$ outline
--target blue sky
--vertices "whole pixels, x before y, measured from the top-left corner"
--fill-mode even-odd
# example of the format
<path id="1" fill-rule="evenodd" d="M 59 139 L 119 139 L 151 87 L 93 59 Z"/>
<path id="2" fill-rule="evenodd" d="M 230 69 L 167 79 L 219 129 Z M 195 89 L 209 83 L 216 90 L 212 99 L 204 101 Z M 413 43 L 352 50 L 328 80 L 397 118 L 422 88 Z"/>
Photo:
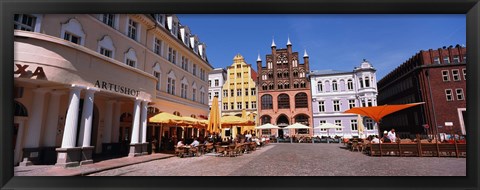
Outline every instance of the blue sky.
<path id="1" fill-rule="evenodd" d="M 298 51 L 302 55 L 305 48 L 310 58 L 310 70 L 317 70 L 330 69 L 346 71 L 351 71 L 355 66 L 359 66 L 364 57 L 377 69 L 377 79 L 379 80 L 388 73 L 421 50 L 436 49 L 445 46 L 460 44 L 466 44 L 466 20 L 465 15 L 363 15 L 334 15 L 320 14 L 296 15 L 292 14 L 274 15 L 224 15 L 202 14 L 189 15 L 179 14 L 180 24 L 189 26 L 192 33 L 198 35 L 199 39 L 207 45 L 207 55 L 210 62 L 215 68 L 221 67 L 225 68 L 233 63 L 233 58 L 238 52 L 245 57 L 247 63 L 252 64 L 256 71 L 256 61 L 258 53 L 264 61 L 265 55 L 271 53 L 272 36 L 278 48 L 286 48 L 287 39 L 288 35 L 292 43 L 293 51 Z"/>

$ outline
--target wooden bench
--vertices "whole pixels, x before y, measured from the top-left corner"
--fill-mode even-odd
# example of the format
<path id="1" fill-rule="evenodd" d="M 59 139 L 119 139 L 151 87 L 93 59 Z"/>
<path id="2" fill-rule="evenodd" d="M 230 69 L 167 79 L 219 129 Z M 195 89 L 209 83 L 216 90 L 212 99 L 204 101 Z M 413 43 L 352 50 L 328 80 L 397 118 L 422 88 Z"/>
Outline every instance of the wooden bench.
<path id="1" fill-rule="evenodd" d="M 411 142 L 412 143 L 399 143 L 399 156 L 419 156 L 418 145 L 419 144 L 415 143 Z"/>

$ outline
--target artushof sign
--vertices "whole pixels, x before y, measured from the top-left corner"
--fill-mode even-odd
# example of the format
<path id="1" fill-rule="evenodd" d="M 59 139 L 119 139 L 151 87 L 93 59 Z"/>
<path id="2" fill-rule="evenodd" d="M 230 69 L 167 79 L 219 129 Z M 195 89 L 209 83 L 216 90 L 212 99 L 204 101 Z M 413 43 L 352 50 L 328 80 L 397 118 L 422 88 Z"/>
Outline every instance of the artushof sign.
<path id="1" fill-rule="evenodd" d="M 138 97 L 140 91 L 123 86 L 118 85 L 113 83 L 102 81 L 97 80 L 95 83 L 95 87 L 103 89 L 110 91 L 128 95 Z"/>

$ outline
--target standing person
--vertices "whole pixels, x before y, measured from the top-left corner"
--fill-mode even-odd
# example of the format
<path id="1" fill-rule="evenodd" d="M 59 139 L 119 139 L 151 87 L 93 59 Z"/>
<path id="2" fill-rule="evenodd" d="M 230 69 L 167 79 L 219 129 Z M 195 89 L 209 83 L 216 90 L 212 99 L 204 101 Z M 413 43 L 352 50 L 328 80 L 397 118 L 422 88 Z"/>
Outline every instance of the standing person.
<path id="1" fill-rule="evenodd" d="M 392 128 L 388 133 L 387 135 L 391 142 L 396 142 L 396 138 L 395 129 Z"/>

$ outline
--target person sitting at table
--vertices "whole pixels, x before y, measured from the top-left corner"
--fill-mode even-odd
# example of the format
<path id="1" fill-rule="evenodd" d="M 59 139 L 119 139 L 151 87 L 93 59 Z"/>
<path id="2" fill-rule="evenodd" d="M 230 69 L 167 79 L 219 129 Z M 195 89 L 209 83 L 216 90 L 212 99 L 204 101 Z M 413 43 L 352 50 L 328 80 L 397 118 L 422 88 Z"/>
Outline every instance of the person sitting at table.
<path id="1" fill-rule="evenodd" d="M 392 128 L 388 133 L 387 135 L 391 142 L 396 142 L 396 138 L 398 138 L 396 136 L 395 129 Z"/>
<path id="2" fill-rule="evenodd" d="M 183 142 L 185 140 L 183 138 L 179 140 L 177 144 L 177 147 L 181 147 L 185 146 Z"/>
<path id="3" fill-rule="evenodd" d="M 381 140 L 376 137 L 378 136 L 374 136 L 372 140 L 371 139 L 371 143 L 382 143 L 379 141 Z"/>
<path id="4" fill-rule="evenodd" d="M 190 144 L 192 147 L 195 147 L 199 146 L 200 143 L 199 142 L 196 137 L 195 139 L 194 137 L 194 141 Z"/>

